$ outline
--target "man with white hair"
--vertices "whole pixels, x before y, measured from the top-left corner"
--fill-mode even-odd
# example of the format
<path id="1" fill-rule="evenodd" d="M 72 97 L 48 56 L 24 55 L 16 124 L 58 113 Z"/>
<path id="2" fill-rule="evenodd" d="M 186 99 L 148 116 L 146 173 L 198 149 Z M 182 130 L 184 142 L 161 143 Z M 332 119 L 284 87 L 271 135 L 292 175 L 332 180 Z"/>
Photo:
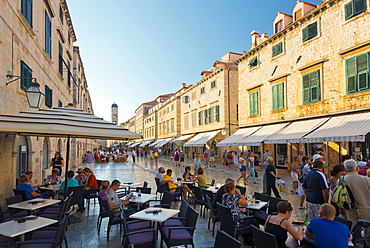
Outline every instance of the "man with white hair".
<path id="1" fill-rule="evenodd" d="M 360 219 L 364 219 L 370 221 L 370 206 L 369 202 L 370 196 L 370 178 L 358 175 L 358 169 L 357 162 L 352 159 L 344 161 L 344 166 L 347 172 L 347 173 L 344 177 L 344 181 L 351 190 L 356 203 L 358 209 L 354 209 L 346 210 L 347 216 L 348 219 L 355 223 Z"/>

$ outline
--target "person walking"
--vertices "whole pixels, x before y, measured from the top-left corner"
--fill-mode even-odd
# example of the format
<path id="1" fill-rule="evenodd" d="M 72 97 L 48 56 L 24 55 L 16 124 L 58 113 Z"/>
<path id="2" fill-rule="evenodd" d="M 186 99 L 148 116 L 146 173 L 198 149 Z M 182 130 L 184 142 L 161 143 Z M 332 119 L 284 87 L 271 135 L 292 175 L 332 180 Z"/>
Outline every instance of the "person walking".
<path id="1" fill-rule="evenodd" d="M 268 164 L 267 168 L 266 169 L 266 192 L 263 192 L 266 194 L 270 196 L 271 194 L 271 189 L 274 193 L 276 198 L 281 198 L 281 197 L 276 187 L 275 181 L 277 180 L 275 179 L 279 179 L 278 176 L 277 171 L 273 163 L 273 158 L 271 157 L 267 157 L 266 161 Z"/>
<path id="2" fill-rule="evenodd" d="M 293 183 L 293 189 L 290 191 L 295 195 L 299 194 L 298 193 L 298 181 L 299 183 L 298 176 L 299 169 L 300 167 L 298 155 L 294 157 L 294 162 L 292 163 L 291 170 L 291 175 Z"/>
<path id="3" fill-rule="evenodd" d="M 217 167 L 214 165 L 215 161 L 215 154 L 213 150 L 210 150 L 209 157 L 210 163 L 210 167 Z"/>
<path id="4" fill-rule="evenodd" d="M 180 153 L 177 148 L 174 153 L 174 156 L 175 166 L 180 166 Z"/>
<path id="5" fill-rule="evenodd" d="M 207 168 L 208 167 L 209 155 L 208 151 L 206 149 L 203 154 L 204 162 L 204 168 Z"/>
<path id="6" fill-rule="evenodd" d="M 94 157 L 92 153 L 90 152 L 92 151 L 87 151 L 87 152 L 84 158 L 86 165 L 87 166 L 91 167 L 94 160 Z"/>
<path id="7" fill-rule="evenodd" d="M 155 150 L 153 154 L 154 156 L 154 160 L 156 165 L 158 165 L 159 155 L 157 150 Z"/>
<path id="8" fill-rule="evenodd" d="M 248 160 L 249 170 L 250 171 L 248 176 L 246 177 L 246 181 L 248 184 L 248 180 L 252 175 L 254 183 L 255 184 L 257 184 L 256 177 L 255 179 L 254 163 L 254 154 L 252 151 L 249 155 L 248 159 L 246 160 Z"/>
<path id="9" fill-rule="evenodd" d="M 131 156 L 132 154 L 132 159 L 133 163 L 137 162 L 135 160 L 136 154 L 135 150 L 133 150 Z"/>
<path id="10" fill-rule="evenodd" d="M 198 172 L 198 170 L 201 166 L 200 156 L 197 154 L 196 155 L 194 163 L 194 174 L 197 174 Z"/>
<path id="11" fill-rule="evenodd" d="M 241 175 L 237 180 L 237 184 L 239 184 L 239 181 L 242 177 L 244 181 L 244 185 L 247 185 L 246 178 L 246 164 L 247 158 L 245 156 L 245 152 L 242 152 L 241 155 L 240 159 L 239 157 L 239 162 L 241 166 L 240 169 Z"/>

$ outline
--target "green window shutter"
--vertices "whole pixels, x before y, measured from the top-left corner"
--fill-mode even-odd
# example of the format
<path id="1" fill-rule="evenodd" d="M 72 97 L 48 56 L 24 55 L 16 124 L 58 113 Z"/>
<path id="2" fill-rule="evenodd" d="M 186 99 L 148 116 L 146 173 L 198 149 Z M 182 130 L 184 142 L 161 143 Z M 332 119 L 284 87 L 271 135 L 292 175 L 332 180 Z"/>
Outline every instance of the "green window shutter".
<path id="1" fill-rule="evenodd" d="M 59 43 L 59 72 L 63 77 L 63 48 L 60 42 Z"/>
<path id="2" fill-rule="evenodd" d="M 364 90 L 369 88 L 368 81 L 369 73 L 368 75 L 369 67 L 368 55 L 367 53 L 357 57 L 357 70 L 358 80 L 357 78 L 358 84 L 358 89 L 360 90 Z"/>
<path id="3" fill-rule="evenodd" d="M 309 39 L 313 38 L 317 36 L 317 22 L 315 22 L 309 25 L 308 26 L 308 39 Z"/>
<path id="4" fill-rule="evenodd" d="M 308 27 L 304 27 L 306 28 L 303 28 L 302 33 L 302 40 L 304 43 L 307 39 L 308 41 Z"/>
<path id="5" fill-rule="evenodd" d="M 277 92 L 278 90 L 277 95 L 278 93 L 277 108 L 279 109 L 283 109 L 284 107 L 284 83 L 281 83 L 278 85 Z"/>
<path id="6" fill-rule="evenodd" d="M 202 125 L 201 118 L 201 112 L 198 112 L 198 124 L 199 126 Z"/>
<path id="7" fill-rule="evenodd" d="M 272 47 L 272 57 L 273 57 L 281 53 L 282 53 L 282 42 L 281 42 L 276 45 Z"/>
<path id="8" fill-rule="evenodd" d="M 63 107 L 62 101 L 58 100 L 58 107 Z"/>
<path id="9" fill-rule="evenodd" d="M 52 57 L 51 48 L 52 43 L 51 30 L 51 21 L 47 12 L 45 10 L 45 52 L 48 54 L 50 58 Z"/>
<path id="10" fill-rule="evenodd" d="M 250 68 L 252 68 L 256 66 L 257 66 L 258 62 L 257 64 L 257 57 L 252 57 L 254 58 L 250 59 L 249 64 Z"/>
<path id="11" fill-rule="evenodd" d="M 316 71 L 311 73 L 310 72 L 311 88 L 311 101 L 316 101 L 320 100 L 320 81 L 319 70 Z"/>
<path id="12" fill-rule="evenodd" d="M 206 108 L 203 112 L 204 124 L 208 124 L 208 111 Z"/>
<path id="13" fill-rule="evenodd" d="M 352 1 L 348 2 L 348 3 L 344 5 L 345 13 L 345 20 L 347 20 L 353 16 L 354 14 L 353 6 L 353 2 Z"/>
<path id="14" fill-rule="evenodd" d="M 21 11 L 22 15 L 23 15 L 30 26 L 32 27 L 33 18 L 32 13 L 33 15 L 33 1 L 31 0 L 22 0 L 21 3 Z"/>
<path id="15" fill-rule="evenodd" d="M 46 84 L 45 87 L 45 105 L 49 107 L 52 107 L 52 89 L 50 89 Z"/>
<path id="16" fill-rule="evenodd" d="M 276 50 L 276 46 L 273 46 L 272 49 L 272 57 L 276 56 L 277 55 Z"/>
<path id="17" fill-rule="evenodd" d="M 278 106 L 277 101 L 277 85 L 273 85 L 272 88 L 272 108 L 273 110 L 277 110 L 277 104 Z"/>
<path id="18" fill-rule="evenodd" d="M 215 108 L 215 122 L 219 122 L 220 120 L 220 113 L 219 110 L 220 112 L 219 106 L 218 104 Z"/>
<path id="19" fill-rule="evenodd" d="M 303 75 L 303 103 L 311 102 L 310 101 L 310 78 L 309 74 L 305 74 L 307 75 Z"/>
<path id="20" fill-rule="evenodd" d="M 352 0 L 354 3 L 354 14 L 356 15 L 363 12 L 367 9 L 366 2 L 366 0 Z"/>
<path id="21" fill-rule="evenodd" d="M 32 71 L 22 60 L 21 63 L 21 67 L 20 69 L 21 75 L 19 76 L 24 77 L 28 77 L 26 78 L 21 78 L 20 81 L 20 87 L 22 90 L 26 90 L 30 87 L 32 80 Z"/>
<path id="22" fill-rule="evenodd" d="M 350 93 L 356 92 L 357 89 L 356 84 L 356 76 L 357 72 L 356 65 L 356 57 L 354 57 L 346 60 L 346 74 L 347 88 L 347 92 Z"/>
<path id="23" fill-rule="evenodd" d="M 250 94 L 249 100 L 250 100 L 249 104 L 250 108 L 250 115 L 255 115 L 259 113 L 258 110 L 258 92 L 253 92 L 255 93 Z"/>

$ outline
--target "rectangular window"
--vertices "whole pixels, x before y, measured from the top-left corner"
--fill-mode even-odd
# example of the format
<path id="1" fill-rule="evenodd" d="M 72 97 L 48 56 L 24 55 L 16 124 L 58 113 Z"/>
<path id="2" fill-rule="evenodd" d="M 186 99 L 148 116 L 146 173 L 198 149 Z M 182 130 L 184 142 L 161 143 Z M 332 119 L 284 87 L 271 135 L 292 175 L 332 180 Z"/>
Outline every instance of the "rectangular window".
<path id="1" fill-rule="evenodd" d="M 276 110 L 283 109 L 285 104 L 284 105 L 285 100 L 284 91 L 284 82 L 283 82 L 272 86 L 272 110 Z"/>
<path id="2" fill-rule="evenodd" d="M 59 71 L 60 75 L 64 76 L 63 75 L 63 48 L 60 42 L 59 43 Z"/>
<path id="3" fill-rule="evenodd" d="M 303 91 L 303 104 L 319 101 L 321 99 L 320 86 L 320 70 L 317 70 L 310 73 L 308 73 L 302 76 L 302 81 L 303 87 L 302 85 Z"/>
<path id="4" fill-rule="evenodd" d="M 283 28 L 283 24 L 282 20 L 276 23 L 275 24 L 275 33 L 276 33 L 280 32 Z"/>
<path id="5" fill-rule="evenodd" d="M 22 14 L 25 18 L 30 26 L 32 27 L 33 17 L 33 0 L 21 0 L 21 12 Z"/>
<path id="6" fill-rule="evenodd" d="M 196 112 L 192 112 L 191 115 L 192 123 L 192 127 L 196 127 L 197 125 L 197 113 Z"/>
<path id="7" fill-rule="evenodd" d="M 298 20 L 299 19 L 302 17 L 302 9 L 300 9 L 294 13 L 294 21 Z"/>
<path id="8" fill-rule="evenodd" d="M 62 7 L 63 6 L 60 6 L 59 13 L 60 20 L 63 25 L 64 16 L 64 13 Z"/>
<path id="9" fill-rule="evenodd" d="M 252 68 L 256 67 L 258 64 L 257 57 L 254 57 L 250 59 L 249 63 L 249 67 Z"/>
<path id="10" fill-rule="evenodd" d="M 203 120 L 204 118 L 203 122 L 204 124 L 208 124 L 209 122 L 209 118 L 208 113 L 209 115 L 209 110 L 207 109 L 206 108 L 203 112 Z"/>
<path id="11" fill-rule="evenodd" d="M 362 91 L 369 90 L 369 79 L 370 71 L 369 60 L 370 53 L 366 53 L 347 59 L 346 60 L 346 76 L 347 92 L 348 94 Z"/>
<path id="12" fill-rule="evenodd" d="M 174 132 L 175 131 L 174 126 L 174 120 L 171 120 L 170 124 L 171 126 L 171 132 Z"/>
<path id="13" fill-rule="evenodd" d="M 204 94 L 205 92 L 205 87 L 202 87 L 200 90 L 200 94 Z"/>
<path id="14" fill-rule="evenodd" d="M 216 88 L 216 81 L 215 80 L 211 82 L 211 89 Z"/>
<path id="15" fill-rule="evenodd" d="M 50 18 L 46 10 L 45 13 L 45 51 L 49 56 L 51 59 L 52 55 L 52 26 Z"/>
<path id="16" fill-rule="evenodd" d="M 302 37 L 303 42 L 304 42 L 313 38 L 317 36 L 318 32 L 317 27 L 317 22 L 315 22 L 310 24 L 304 28 L 303 27 L 302 34 L 303 39 Z"/>
<path id="17" fill-rule="evenodd" d="M 189 127 L 189 115 L 185 115 L 184 118 L 184 129 L 188 129 Z"/>
<path id="18" fill-rule="evenodd" d="M 196 99 L 196 92 L 195 91 L 191 93 L 191 98 L 192 100 Z"/>
<path id="19" fill-rule="evenodd" d="M 204 111 L 200 111 L 199 113 L 198 111 L 198 124 L 199 126 L 205 124 L 204 121 Z"/>
<path id="20" fill-rule="evenodd" d="M 259 108 L 258 95 L 258 91 L 254 92 L 250 94 L 249 95 L 249 102 L 250 116 L 259 114 Z"/>
<path id="21" fill-rule="evenodd" d="M 215 122 L 219 122 L 220 120 L 220 111 L 219 106 L 218 104 L 215 108 Z"/>
<path id="22" fill-rule="evenodd" d="M 63 107 L 62 101 L 58 100 L 58 107 Z"/>
<path id="23" fill-rule="evenodd" d="M 26 90 L 30 87 L 32 80 L 32 71 L 27 65 L 27 64 L 22 61 L 21 62 L 20 72 L 21 76 L 20 83 L 20 87 L 22 90 Z M 25 77 L 27 78 L 24 78 Z"/>
<path id="24" fill-rule="evenodd" d="M 52 89 L 50 89 L 46 84 L 45 87 L 45 105 L 49 107 L 52 107 Z"/>
<path id="25" fill-rule="evenodd" d="M 277 55 L 282 53 L 283 51 L 282 46 L 282 42 L 281 42 L 277 44 L 272 47 L 272 57 L 276 56 Z"/>
<path id="26" fill-rule="evenodd" d="M 347 20 L 354 16 L 355 16 L 365 11 L 367 8 L 366 0 L 353 0 L 344 5 L 345 15 L 345 20 Z"/>

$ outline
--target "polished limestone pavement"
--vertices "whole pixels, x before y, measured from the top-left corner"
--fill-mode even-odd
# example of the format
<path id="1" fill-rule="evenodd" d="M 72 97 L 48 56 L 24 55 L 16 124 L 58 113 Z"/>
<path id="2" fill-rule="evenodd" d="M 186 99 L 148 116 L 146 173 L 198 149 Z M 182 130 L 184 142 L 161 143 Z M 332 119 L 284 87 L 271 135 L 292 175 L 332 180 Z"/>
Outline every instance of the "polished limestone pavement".
<path id="1" fill-rule="evenodd" d="M 165 158 L 160 159 L 158 165 L 149 159 L 139 156 L 134 164 L 130 160 L 126 163 L 101 163 L 93 164 L 91 168 L 98 179 L 111 181 L 117 178 L 121 183 L 128 182 L 140 183 L 147 181 L 148 187 L 152 188 L 152 194 L 156 189 L 154 177 L 159 167 L 163 166 L 166 169 L 171 168 L 173 172 L 172 178 L 182 177 L 184 171 L 184 167 L 176 167 L 174 163 Z M 78 212 L 73 213 L 74 216 L 80 218 L 82 222 L 69 225 L 66 233 L 69 247 L 77 248 L 82 247 L 87 247 L 112 248 L 121 247 L 122 236 L 118 225 L 112 227 L 109 241 L 106 240 L 107 224 L 107 219 L 103 219 L 100 234 L 98 233 L 96 225 L 99 212 L 99 205 L 97 201 L 91 200 L 90 210 L 82 213 Z M 291 221 L 303 220 L 307 211 L 298 209 L 299 199 L 299 195 L 294 195 L 289 191 L 293 188 L 290 173 L 285 170 L 279 170 L 279 175 L 286 183 L 286 193 L 281 193 L 281 197 L 291 202 L 294 207 L 294 211 Z M 214 243 L 214 238 L 211 231 L 207 229 L 208 213 L 204 217 L 198 216 L 197 228 L 195 232 L 194 242 L 196 248 L 205 247 L 212 247 Z M 221 165 L 216 165 L 216 167 L 206 168 L 205 172 L 207 183 L 211 182 L 213 177 L 217 183 L 223 184 L 225 179 L 229 177 L 236 179 L 240 176 L 240 171 Z M 251 194 L 255 192 L 262 192 L 262 168 L 257 168 L 259 176 L 257 179 L 258 184 L 254 184 L 250 178 L 247 188 L 247 194 Z M 179 208 L 179 202 L 173 204 L 172 208 Z M 215 230 L 219 229 L 219 223 L 217 223 Z M 86 166 L 81 163 L 77 168 Z M 242 179 L 239 183 L 243 186 Z M 192 165 L 190 159 L 188 165 Z M 242 247 L 249 247 L 244 244 Z M 197 205 L 196 210 L 200 210 Z M 238 240 L 243 240 L 240 236 Z"/>

